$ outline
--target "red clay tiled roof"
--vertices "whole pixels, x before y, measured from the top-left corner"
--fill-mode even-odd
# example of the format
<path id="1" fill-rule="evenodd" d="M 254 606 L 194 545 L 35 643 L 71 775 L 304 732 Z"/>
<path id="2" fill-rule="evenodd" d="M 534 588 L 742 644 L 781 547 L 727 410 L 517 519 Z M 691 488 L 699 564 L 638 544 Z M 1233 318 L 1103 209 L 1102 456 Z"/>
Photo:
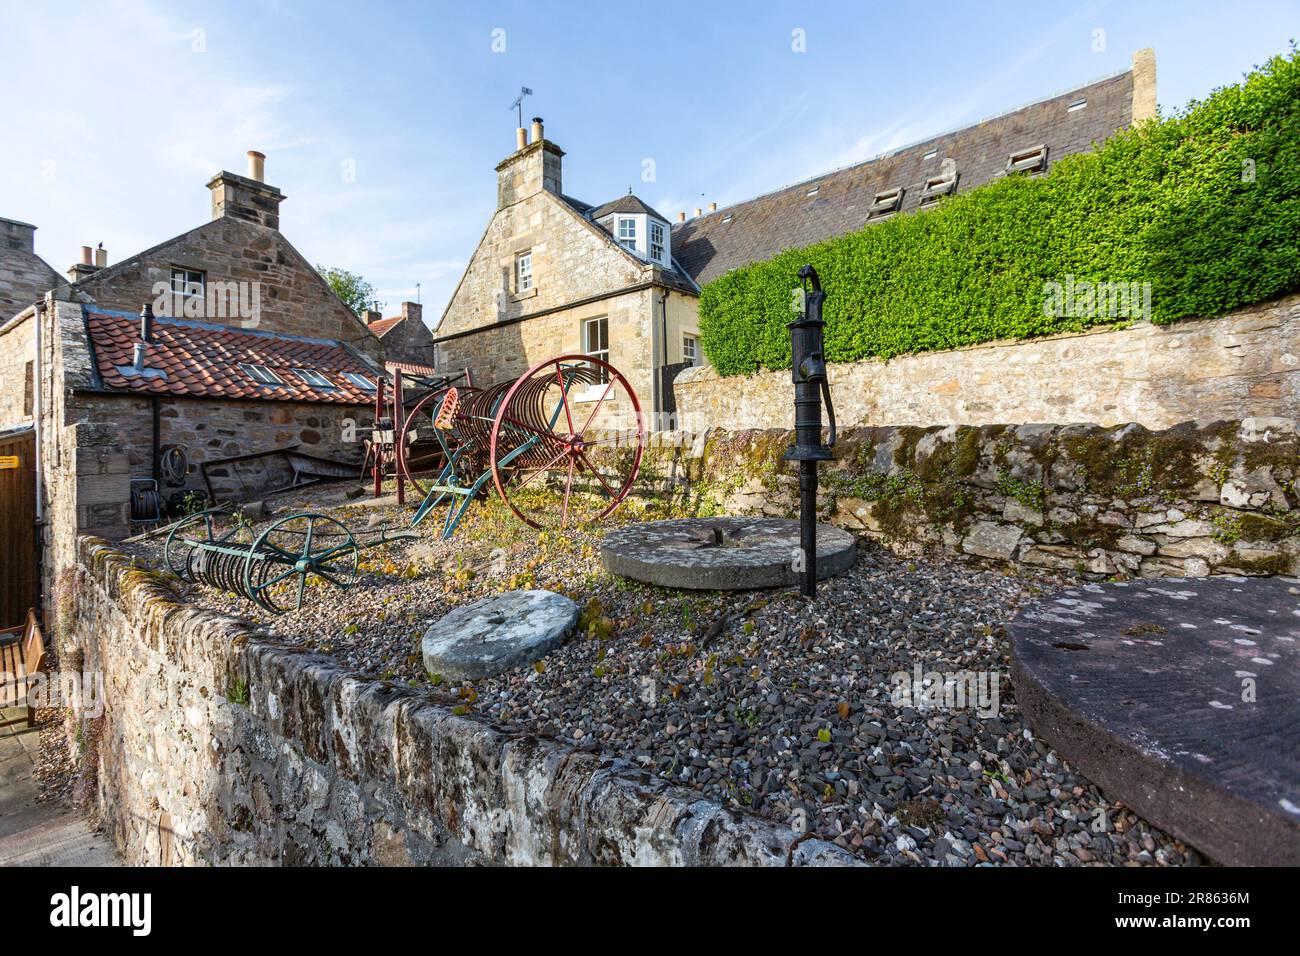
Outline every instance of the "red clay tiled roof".
<path id="1" fill-rule="evenodd" d="M 368 405 L 374 402 L 374 391 L 365 391 L 343 376 L 344 372 L 358 373 L 373 383 L 377 373 L 355 353 L 339 341 L 277 334 L 181 319 L 155 318 L 153 340 L 144 357 L 145 375 L 132 370 L 134 345 L 139 339 L 139 317 L 119 311 L 87 310 L 86 319 L 96 367 L 104 388 L 113 391 L 205 397 Z M 277 375 L 284 385 L 259 385 L 241 365 L 261 365 Z M 330 380 L 336 388 L 309 385 L 294 369 L 315 370 Z"/>
<path id="2" fill-rule="evenodd" d="M 368 325 L 369 330 L 375 335 L 381 337 L 398 323 L 402 321 L 403 316 L 398 316 L 376 320 Z"/>
<path id="3" fill-rule="evenodd" d="M 385 368 L 390 372 L 397 369 L 417 375 L 432 376 L 436 374 L 437 370 L 433 365 L 411 362 L 400 360 L 385 360 Z"/>

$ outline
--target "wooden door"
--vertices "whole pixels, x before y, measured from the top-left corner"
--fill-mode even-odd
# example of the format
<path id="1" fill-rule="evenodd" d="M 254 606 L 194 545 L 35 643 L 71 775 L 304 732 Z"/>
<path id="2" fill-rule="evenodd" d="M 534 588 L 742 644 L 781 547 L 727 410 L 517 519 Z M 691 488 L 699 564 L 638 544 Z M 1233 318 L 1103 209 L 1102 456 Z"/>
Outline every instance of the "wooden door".
<path id="1" fill-rule="evenodd" d="M 0 628 L 22 624 L 28 609 L 38 607 L 39 598 L 38 583 L 39 554 L 35 508 L 35 436 L 31 428 L 18 431 L 0 432 Z"/>

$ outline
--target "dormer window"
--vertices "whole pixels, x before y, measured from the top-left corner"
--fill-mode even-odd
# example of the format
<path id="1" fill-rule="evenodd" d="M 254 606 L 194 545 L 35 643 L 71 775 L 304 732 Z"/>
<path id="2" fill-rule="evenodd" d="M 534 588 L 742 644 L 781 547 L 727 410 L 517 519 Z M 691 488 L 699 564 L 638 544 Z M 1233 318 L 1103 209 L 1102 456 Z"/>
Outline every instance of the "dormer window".
<path id="1" fill-rule="evenodd" d="M 632 251 L 636 251 L 637 239 L 637 221 L 635 217 L 619 217 L 617 224 L 617 238 L 620 244 Z"/>
<path id="2" fill-rule="evenodd" d="M 876 193 L 868 210 L 868 221 L 878 221 L 889 217 L 900 209 L 904 191 L 901 187 Z"/>
<path id="3" fill-rule="evenodd" d="M 665 255 L 665 229 L 663 224 L 652 220 L 649 227 L 650 237 L 650 258 L 657 262 L 664 263 Z"/>
<path id="4" fill-rule="evenodd" d="M 1041 144 L 1036 146 L 1010 154 L 1006 168 L 1006 173 L 1023 172 L 1039 172 L 1045 170 L 1047 165 L 1047 147 Z"/>

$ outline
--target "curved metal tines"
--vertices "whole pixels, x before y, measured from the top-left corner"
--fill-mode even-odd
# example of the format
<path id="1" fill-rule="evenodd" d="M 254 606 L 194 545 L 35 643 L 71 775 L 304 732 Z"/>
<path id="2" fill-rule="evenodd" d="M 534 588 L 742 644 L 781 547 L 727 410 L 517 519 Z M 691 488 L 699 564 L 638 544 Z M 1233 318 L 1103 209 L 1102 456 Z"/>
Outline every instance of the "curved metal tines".
<path id="1" fill-rule="evenodd" d="M 519 386 L 504 412 L 498 440 L 498 455 L 529 445 L 509 462 L 512 469 L 526 470 L 553 467 L 566 446 L 559 438 L 583 427 L 572 397 L 576 392 L 597 381 L 597 375 L 589 365 L 570 365 L 555 376 L 545 375 L 530 378 Z M 559 379 L 562 374 L 564 380 L 562 389 Z"/>
<path id="2" fill-rule="evenodd" d="M 245 561 L 244 557 L 230 553 L 206 548 L 199 546 L 192 551 L 188 565 L 189 577 L 193 581 L 224 591 L 232 592 L 243 597 L 249 597 L 245 589 L 243 575 Z"/>

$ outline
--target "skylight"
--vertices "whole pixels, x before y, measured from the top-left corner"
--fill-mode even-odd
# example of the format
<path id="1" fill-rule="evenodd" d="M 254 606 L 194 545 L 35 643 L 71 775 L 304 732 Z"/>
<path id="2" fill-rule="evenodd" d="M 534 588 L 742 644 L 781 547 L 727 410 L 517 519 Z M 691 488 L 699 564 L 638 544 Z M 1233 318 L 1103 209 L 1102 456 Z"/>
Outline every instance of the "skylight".
<path id="1" fill-rule="evenodd" d="M 1082 97 L 1071 102 L 1067 106 L 1067 112 L 1071 113 L 1079 111 L 1087 107 L 1087 101 L 1086 97 Z"/>
<path id="2" fill-rule="evenodd" d="M 360 373 L 350 372 L 342 372 L 343 377 L 358 388 L 364 391 L 376 391 L 377 387 L 376 383 Z"/>
<path id="3" fill-rule="evenodd" d="M 874 195 L 872 203 L 868 210 L 868 221 L 876 221 L 889 217 L 900 209 L 904 190 L 900 188 L 878 192 Z"/>
<path id="4" fill-rule="evenodd" d="M 292 370 L 309 385 L 318 388 L 332 389 L 336 387 L 335 383 L 323 374 L 314 369 L 296 368 Z"/>
<path id="5" fill-rule="evenodd" d="M 1034 172 L 1045 170 L 1047 163 L 1047 149 L 1046 145 L 1041 144 L 1030 148 L 1011 153 L 1008 160 L 1006 168 L 1007 173 L 1027 171 Z"/>
<path id="6" fill-rule="evenodd" d="M 813 186 L 807 191 L 806 196 L 809 197 L 813 197 L 817 195 L 819 191 L 820 186 Z"/>
<path id="7" fill-rule="evenodd" d="M 932 159 L 936 157 L 938 153 L 938 148 L 932 148 L 923 155 L 921 159 L 926 160 Z"/>
<path id="8" fill-rule="evenodd" d="M 269 386 L 284 386 L 284 382 L 278 375 L 266 366 L 257 364 L 241 364 L 240 367 L 258 384 Z"/>
<path id="9" fill-rule="evenodd" d="M 950 178 L 946 173 L 938 176 L 928 178 L 925 183 L 918 204 L 918 208 L 927 208 L 933 205 L 942 197 L 953 193 L 956 189 L 958 177 L 955 173 Z"/>

